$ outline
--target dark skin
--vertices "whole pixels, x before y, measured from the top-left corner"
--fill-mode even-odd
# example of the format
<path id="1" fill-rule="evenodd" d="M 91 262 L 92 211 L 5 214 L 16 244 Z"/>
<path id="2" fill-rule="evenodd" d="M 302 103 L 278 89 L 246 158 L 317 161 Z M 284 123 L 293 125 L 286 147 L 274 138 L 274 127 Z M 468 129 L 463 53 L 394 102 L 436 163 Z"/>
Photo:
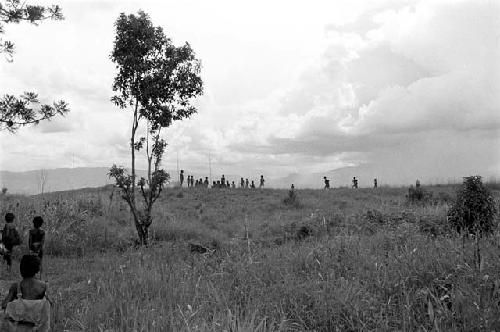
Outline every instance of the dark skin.
<path id="1" fill-rule="evenodd" d="M 45 233 L 38 228 L 34 228 L 36 229 L 31 230 L 29 234 L 29 249 L 35 251 L 39 251 L 37 250 L 43 249 L 44 243 L 44 237 Z M 34 242 L 32 237 L 34 232 L 42 232 L 41 241 L 37 242 Z"/>
<path id="2" fill-rule="evenodd" d="M 23 299 L 30 300 L 35 300 L 44 299 L 46 290 L 47 287 L 45 283 L 33 277 L 28 278 L 24 278 L 20 283 L 20 287 Z M 5 309 L 8 303 L 16 299 L 17 297 L 17 292 L 18 282 L 12 284 L 7 295 L 2 302 L 2 309 Z"/>

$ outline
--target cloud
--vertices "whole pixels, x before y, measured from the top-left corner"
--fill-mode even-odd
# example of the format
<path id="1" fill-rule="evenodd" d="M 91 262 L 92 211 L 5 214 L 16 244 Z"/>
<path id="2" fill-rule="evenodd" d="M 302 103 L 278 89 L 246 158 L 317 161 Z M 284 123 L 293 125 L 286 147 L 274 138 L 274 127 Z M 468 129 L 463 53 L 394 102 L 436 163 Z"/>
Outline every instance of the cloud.
<path id="1" fill-rule="evenodd" d="M 321 2 L 316 6 L 293 1 L 269 4 L 265 13 L 257 6 L 237 5 L 233 2 L 223 2 L 223 7 L 201 3 L 192 11 L 185 11 L 187 4 L 173 2 L 169 11 L 162 11 L 163 3 L 147 2 L 143 7 L 178 43 L 188 39 L 203 62 L 204 96 L 197 100 L 199 113 L 164 130 L 168 144 L 164 164 L 169 169 L 175 169 L 178 155 L 182 168 L 206 174 L 210 154 L 214 173 L 239 174 L 267 174 L 280 177 L 293 172 L 321 172 L 348 166 L 370 165 L 372 171 L 383 175 L 386 182 L 413 179 L 418 174 L 428 176 L 461 176 L 468 172 L 499 173 L 500 157 L 494 151 L 500 142 L 500 5 L 493 1 L 391 1 L 374 1 Z M 68 165 L 68 154 L 76 153 L 80 165 L 99 166 L 128 162 L 129 113 L 115 108 L 109 101 L 114 68 L 108 58 L 113 38 L 113 21 L 119 11 L 132 12 L 141 6 L 137 3 L 114 3 L 97 11 L 68 2 L 64 5 L 67 21 L 41 25 L 29 32 L 41 37 L 26 39 L 29 45 L 19 42 L 18 65 L 2 64 L 0 88 L 15 92 L 30 88 L 51 99 L 66 99 L 73 111 L 65 118 L 20 132 L 15 139 L 2 134 L 2 145 L 10 151 L 34 156 L 33 163 L 43 163 L 43 154 L 56 165 Z M 35 62 L 27 47 L 39 50 Z M 49 42 L 40 36 L 53 36 Z M 2 168 L 11 167 L 2 161 Z M 210 9 L 215 15 L 206 16 Z M 260 21 L 255 23 L 257 13 Z"/>
<path id="2" fill-rule="evenodd" d="M 477 161 L 488 158 L 488 165 L 499 165 L 498 154 L 491 151 L 500 141 L 500 61 L 499 35 L 493 31 L 500 31 L 500 6 L 493 2 L 470 2 L 442 3 L 419 2 L 396 10 L 392 9 L 361 16 L 368 24 L 358 22 L 345 29 L 331 25 L 327 28 L 331 41 L 319 59 L 303 73 L 294 88 L 286 92 L 280 102 L 280 111 L 269 114 L 262 122 L 276 124 L 263 142 L 243 141 L 231 144 L 232 149 L 241 152 L 276 154 L 292 154 L 312 156 L 337 156 L 347 164 L 352 162 L 344 153 L 361 153 L 357 163 L 377 163 L 380 167 L 393 168 L 408 163 L 409 173 L 454 172 L 458 174 L 466 169 L 472 171 L 474 166 L 491 173 L 492 168 L 484 167 Z M 420 158 L 430 165 L 435 164 L 430 160 L 439 160 L 444 168 L 436 170 L 416 161 Z M 287 138 L 279 134 L 283 128 L 288 128 Z M 263 133 L 266 125 L 262 125 L 254 130 Z M 456 166 L 457 161 L 467 168 Z"/>

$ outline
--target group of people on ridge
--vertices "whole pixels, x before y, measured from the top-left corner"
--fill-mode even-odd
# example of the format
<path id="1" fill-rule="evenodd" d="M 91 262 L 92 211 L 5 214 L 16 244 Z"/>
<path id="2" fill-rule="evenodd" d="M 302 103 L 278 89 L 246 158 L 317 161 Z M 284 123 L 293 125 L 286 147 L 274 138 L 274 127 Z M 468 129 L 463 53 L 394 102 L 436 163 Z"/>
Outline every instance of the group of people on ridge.
<path id="1" fill-rule="evenodd" d="M 205 179 L 194 180 L 194 176 L 188 174 L 187 181 L 187 188 L 210 188 L 210 183 L 208 177 L 205 177 Z M 212 181 L 211 188 L 230 188 L 235 189 L 236 185 L 234 181 L 230 182 L 230 181 L 226 179 L 224 175 L 222 175 L 220 180 Z M 251 188 L 255 190 L 256 186 L 253 180 L 249 181 L 249 179 L 241 177 L 240 182 L 239 188 Z M 181 170 L 179 177 L 180 183 L 180 187 L 183 187 L 185 178 L 184 175 L 184 170 Z M 261 175 L 260 178 L 259 188 L 264 188 L 265 184 L 265 180 L 263 175 Z"/>
<path id="2" fill-rule="evenodd" d="M 323 177 L 324 181 L 324 189 L 330 189 L 330 180 L 325 176 Z M 355 178 L 357 177 L 353 177 L 352 182 L 352 188 L 357 189 L 358 187 L 358 179 Z M 374 178 L 373 183 L 373 188 L 377 188 L 378 186 L 378 182 L 377 178 Z"/>

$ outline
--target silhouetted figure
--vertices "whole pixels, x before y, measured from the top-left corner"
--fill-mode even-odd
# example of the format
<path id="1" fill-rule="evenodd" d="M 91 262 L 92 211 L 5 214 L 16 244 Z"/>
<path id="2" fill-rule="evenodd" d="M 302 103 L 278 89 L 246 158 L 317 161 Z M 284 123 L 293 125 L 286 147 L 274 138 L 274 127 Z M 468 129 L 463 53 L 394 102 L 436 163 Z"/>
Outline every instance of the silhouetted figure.
<path id="1" fill-rule="evenodd" d="M 208 177 L 205 177 L 204 184 L 205 188 L 208 188 L 209 186 L 209 182 Z"/>
<path id="2" fill-rule="evenodd" d="M 326 178 L 328 177 L 324 176 L 324 181 L 325 185 L 324 189 L 328 190 L 329 188 L 330 190 L 330 180 Z"/>
<path id="3" fill-rule="evenodd" d="M 195 186 L 196 188 L 199 187 L 199 180 L 195 180 Z"/>
<path id="4" fill-rule="evenodd" d="M 249 182 L 248 177 L 245 181 L 245 188 L 247 188 L 248 190 L 249 186 Z"/>
<path id="5" fill-rule="evenodd" d="M 216 181 L 213 181 L 212 188 L 216 188 L 217 186 Z"/>
<path id="6" fill-rule="evenodd" d="M 222 186 L 225 186 L 226 180 L 225 182 L 225 177 L 226 176 L 222 175 L 221 179 L 220 183 L 221 181 Z"/>
<path id="7" fill-rule="evenodd" d="M 357 189 L 358 187 L 358 180 L 354 177 L 353 176 L 352 184 L 352 188 Z"/>
<path id="8" fill-rule="evenodd" d="M 245 182 L 243 178 L 244 177 L 241 177 L 240 182 L 240 188 L 244 188 L 245 186 Z"/>
<path id="9" fill-rule="evenodd" d="M 180 173 L 180 187 L 182 187 L 184 182 L 184 170 L 181 170 Z"/>
<path id="10" fill-rule="evenodd" d="M 236 187 L 235 183 L 233 180 L 231 185 L 232 189 L 235 189 Z"/>
<path id="11" fill-rule="evenodd" d="M 221 188 L 221 184 L 220 180 L 218 180 L 216 186 L 217 188 Z"/>
<path id="12" fill-rule="evenodd" d="M 263 188 L 264 186 L 265 181 L 263 175 L 261 175 L 260 178 L 260 183 L 259 188 Z"/>
<path id="13" fill-rule="evenodd" d="M 204 187 L 203 179 L 201 177 L 198 181 L 199 188 L 200 187 Z"/>
<path id="14" fill-rule="evenodd" d="M 293 183 L 291 186 L 291 190 L 294 191 L 295 187 Z"/>
<path id="15" fill-rule="evenodd" d="M 415 187 L 418 188 L 420 187 L 420 182 L 417 178 Z"/>
<path id="16" fill-rule="evenodd" d="M 253 180 L 251 182 L 251 189 L 255 189 L 256 187 Z"/>
<path id="17" fill-rule="evenodd" d="M 374 184 L 374 188 L 377 188 L 378 187 L 378 183 L 376 177 L 373 181 Z"/>

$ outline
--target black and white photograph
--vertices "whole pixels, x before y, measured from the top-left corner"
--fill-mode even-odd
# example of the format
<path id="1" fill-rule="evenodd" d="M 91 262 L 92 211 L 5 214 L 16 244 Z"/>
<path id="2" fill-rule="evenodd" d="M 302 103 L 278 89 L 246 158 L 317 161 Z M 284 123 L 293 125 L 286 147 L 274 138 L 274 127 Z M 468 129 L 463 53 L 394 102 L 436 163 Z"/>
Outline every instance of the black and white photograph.
<path id="1" fill-rule="evenodd" d="M 178 331 L 249 332 L 296 331 L 325 332 L 362 331 L 500 331 L 500 0 L 0 0 L 0 332 L 133 332 Z"/>

